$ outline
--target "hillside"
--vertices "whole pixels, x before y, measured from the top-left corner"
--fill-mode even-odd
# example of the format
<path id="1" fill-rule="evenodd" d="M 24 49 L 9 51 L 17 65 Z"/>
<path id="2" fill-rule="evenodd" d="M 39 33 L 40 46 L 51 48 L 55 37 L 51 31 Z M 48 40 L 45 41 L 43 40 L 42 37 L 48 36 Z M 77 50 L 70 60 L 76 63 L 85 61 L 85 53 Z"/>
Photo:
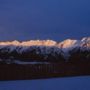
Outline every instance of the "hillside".
<path id="1" fill-rule="evenodd" d="M 25 79 L 29 79 L 42 78 L 59 77 L 75 76 L 84 75 L 90 75 L 90 38 L 88 37 L 89 38 L 84 38 L 81 40 L 74 40 L 68 39 L 58 43 L 54 41 L 50 40 L 34 40 L 23 42 L 16 41 L 8 42 L 0 42 L 0 76 L 0 80 L 8 80 Z"/>
<path id="2" fill-rule="evenodd" d="M 90 60 L 90 38 L 88 37 L 86 38 L 81 39 L 83 40 L 76 40 L 68 39 L 61 42 L 58 42 L 58 43 L 54 41 L 50 40 L 33 40 L 20 42 L 18 41 L 4 42 L 0 42 L 0 61 L 9 62 L 9 63 L 15 61 L 13 60 L 28 61 L 47 62 L 45 61 L 50 62 L 64 62 L 71 61 L 69 62 L 78 61 L 90 61 L 89 58 Z"/>

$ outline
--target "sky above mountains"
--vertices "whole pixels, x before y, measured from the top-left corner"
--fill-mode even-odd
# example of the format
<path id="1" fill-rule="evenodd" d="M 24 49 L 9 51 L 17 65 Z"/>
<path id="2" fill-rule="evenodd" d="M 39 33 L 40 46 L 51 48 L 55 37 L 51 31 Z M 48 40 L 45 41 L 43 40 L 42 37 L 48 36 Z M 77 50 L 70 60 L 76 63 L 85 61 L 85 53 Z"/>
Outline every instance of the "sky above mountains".
<path id="1" fill-rule="evenodd" d="M 0 0 L 0 40 L 22 40 L 39 39 L 48 39 L 59 40 L 59 41 L 67 38 L 71 38 L 80 39 L 85 36 L 90 36 L 90 0 L 53 0 Z"/>

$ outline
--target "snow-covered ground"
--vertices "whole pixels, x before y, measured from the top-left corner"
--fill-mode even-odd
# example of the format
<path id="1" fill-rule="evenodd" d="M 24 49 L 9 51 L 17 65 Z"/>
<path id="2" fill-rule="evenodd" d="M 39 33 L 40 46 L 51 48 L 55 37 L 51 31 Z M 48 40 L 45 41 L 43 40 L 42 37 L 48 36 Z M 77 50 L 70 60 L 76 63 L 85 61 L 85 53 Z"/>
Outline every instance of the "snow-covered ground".
<path id="1" fill-rule="evenodd" d="M 12 81 L 0 81 L 0 90 L 90 90 L 90 76 L 85 76 L 83 77 L 76 77 L 62 78 L 49 79 L 35 80 L 26 80 Z"/>
<path id="2" fill-rule="evenodd" d="M 26 64 L 24 65 L 29 64 L 51 64 L 47 62 L 26 62 L 18 60 L 14 60 L 13 63 L 17 64 L 21 64 L 23 65 Z"/>

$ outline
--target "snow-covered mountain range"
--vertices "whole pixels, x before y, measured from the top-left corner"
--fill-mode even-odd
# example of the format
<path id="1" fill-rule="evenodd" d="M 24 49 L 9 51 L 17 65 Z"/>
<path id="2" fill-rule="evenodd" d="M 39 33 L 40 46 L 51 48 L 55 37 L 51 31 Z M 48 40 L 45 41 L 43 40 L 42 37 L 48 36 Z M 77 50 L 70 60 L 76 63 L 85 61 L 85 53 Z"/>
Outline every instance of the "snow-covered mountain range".
<path id="1" fill-rule="evenodd" d="M 0 58 L 5 57 L 3 56 L 10 57 L 8 56 L 13 56 L 17 57 L 15 56 L 21 57 L 18 54 L 19 54 L 23 55 L 21 56 L 25 55 L 27 56 L 21 58 L 23 58 L 27 57 L 31 59 L 34 57 L 36 57 L 33 59 L 37 59 L 39 56 L 39 59 L 50 59 L 49 57 L 53 57 L 51 59 L 55 59 L 60 58 L 68 59 L 70 56 L 72 54 L 76 52 L 76 53 L 79 52 L 79 53 L 82 52 L 86 53 L 86 51 L 88 52 L 86 56 L 89 57 L 90 57 L 90 37 L 85 37 L 80 40 L 67 39 L 61 42 L 57 42 L 52 40 L 33 40 L 20 42 L 15 40 L 15 41 L 8 42 L 10 41 L 4 42 L 0 42 Z"/>
<path id="2" fill-rule="evenodd" d="M 34 78 L 49 77 L 49 76 L 52 77 L 55 75 L 55 77 L 58 76 L 65 76 L 82 75 L 90 75 L 90 37 L 85 37 L 84 39 L 78 40 L 68 39 L 61 42 L 57 42 L 52 40 L 33 40 L 20 42 L 15 40 L 16 41 L 6 42 L 0 42 L 0 71 L 1 75 L 0 76 L 0 80 L 6 80 L 11 79 L 9 80 L 16 79 L 30 79 Z"/>
<path id="3" fill-rule="evenodd" d="M 67 48 L 79 46 L 82 47 L 82 46 L 86 47 L 90 47 L 90 37 L 85 37 L 80 40 L 68 39 L 67 39 L 61 42 L 57 42 L 52 40 L 33 40 L 20 42 L 16 40 L 9 42 L 11 41 L 1 42 L 0 43 L 0 48 L 6 46 L 11 46 L 15 47 L 18 46 L 23 47 L 36 46 L 44 46 L 48 47 L 46 46 L 52 47 L 52 46 L 60 48 Z"/>

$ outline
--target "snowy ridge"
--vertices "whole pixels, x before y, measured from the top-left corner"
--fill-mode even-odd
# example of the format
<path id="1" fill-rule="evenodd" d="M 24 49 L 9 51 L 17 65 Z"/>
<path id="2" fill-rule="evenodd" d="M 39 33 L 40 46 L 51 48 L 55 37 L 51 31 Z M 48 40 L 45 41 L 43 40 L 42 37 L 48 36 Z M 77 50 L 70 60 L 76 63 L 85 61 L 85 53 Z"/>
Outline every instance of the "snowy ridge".
<path id="1" fill-rule="evenodd" d="M 10 42 L 9 41 L 5 42 L 0 42 L 0 45 L 6 45 L 4 46 L 8 45 L 21 46 L 55 46 L 56 44 L 56 42 L 52 40 L 33 40 L 20 42 L 16 40 Z"/>
<path id="2" fill-rule="evenodd" d="M 0 46 L 53 46 L 61 48 L 67 48 L 76 46 L 80 45 L 79 46 L 86 44 L 87 44 L 88 47 L 90 47 L 90 37 L 85 37 L 80 40 L 67 39 L 61 42 L 57 43 L 56 41 L 50 40 L 33 40 L 20 42 L 16 40 L 9 42 L 11 41 L 1 42 L 0 41 Z"/>
<path id="3" fill-rule="evenodd" d="M 79 46 L 82 47 L 82 46 L 85 47 L 90 47 L 90 37 L 86 37 L 80 40 L 67 39 L 61 42 L 57 43 L 56 41 L 50 40 L 33 40 L 20 42 L 16 40 L 9 42 L 11 41 L 1 42 L 0 43 L 0 48 L 2 48 L 8 46 L 9 47 L 10 45 L 11 49 L 15 49 L 18 45 L 18 47 L 22 47 L 26 48 L 32 46 L 39 46 L 43 47 L 41 46 L 51 47 L 55 47 L 65 49 L 66 48 L 67 49 L 73 47 Z"/>
<path id="4" fill-rule="evenodd" d="M 61 53 L 65 58 L 68 58 L 69 57 L 69 53 L 68 52 L 74 48 L 79 47 L 81 47 L 79 48 L 83 51 L 86 50 L 90 50 L 90 37 L 86 37 L 80 40 L 77 40 L 67 39 L 61 42 L 57 43 L 56 41 L 50 40 L 33 40 L 20 42 L 15 40 L 15 41 L 8 42 L 10 41 L 4 42 L 0 42 L 0 50 L 3 50 L 0 52 L 4 52 L 2 51 L 7 52 L 13 52 L 15 50 L 19 53 L 21 53 L 29 50 L 29 51 L 31 50 L 32 52 L 32 48 L 34 51 L 34 49 L 36 50 L 36 54 L 41 54 L 47 57 L 47 54 L 52 54 L 54 57 L 56 53 L 59 54 Z"/>

